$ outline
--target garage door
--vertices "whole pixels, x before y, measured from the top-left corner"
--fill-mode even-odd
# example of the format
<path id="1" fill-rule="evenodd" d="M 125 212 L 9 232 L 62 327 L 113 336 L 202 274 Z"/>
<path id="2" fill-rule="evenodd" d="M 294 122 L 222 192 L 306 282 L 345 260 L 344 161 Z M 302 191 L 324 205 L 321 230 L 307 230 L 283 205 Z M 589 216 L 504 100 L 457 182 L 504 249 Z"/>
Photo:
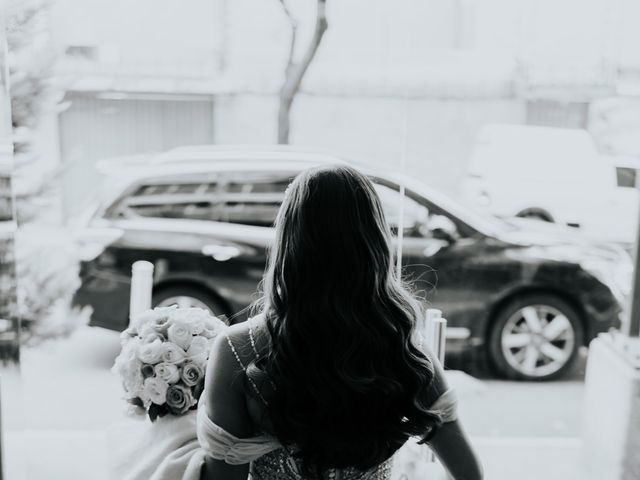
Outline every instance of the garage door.
<path id="1" fill-rule="evenodd" d="M 163 151 L 177 146 L 213 143 L 213 98 L 209 96 L 168 96 L 71 93 L 65 99 L 70 105 L 60 116 L 60 140 L 62 163 L 64 167 L 63 192 L 65 211 L 67 215 L 74 215 L 95 191 L 100 180 L 94 166 L 97 160 L 114 156 Z"/>

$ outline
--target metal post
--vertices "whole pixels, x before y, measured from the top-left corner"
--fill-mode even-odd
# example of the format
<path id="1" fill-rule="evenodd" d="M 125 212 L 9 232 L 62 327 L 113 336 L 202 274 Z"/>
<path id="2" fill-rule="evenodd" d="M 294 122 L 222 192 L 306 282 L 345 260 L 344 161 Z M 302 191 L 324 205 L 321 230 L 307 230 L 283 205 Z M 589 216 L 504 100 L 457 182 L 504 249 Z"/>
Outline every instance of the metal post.
<path id="1" fill-rule="evenodd" d="M 131 321 L 140 313 L 150 309 L 152 304 L 153 273 L 154 269 L 154 265 L 147 261 L 136 261 L 132 266 L 132 272 L 130 296 L 130 311 L 129 320 Z"/>
<path id="2" fill-rule="evenodd" d="M 629 319 L 625 333 L 630 337 L 640 337 L 640 218 L 638 224 L 638 231 L 636 237 L 634 261 L 634 269 L 633 284 Z"/>
<path id="3" fill-rule="evenodd" d="M 446 346 L 446 327 L 447 323 L 446 319 L 442 318 L 442 312 L 437 309 L 428 309 L 426 313 L 424 327 L 422 330 L 422 337 L 432 354 L 444 365 L 445 352 Z M 435 455 L 429 448 L 425 446 L 425 453 L 426 461 L 431 463 L 435 462 Z"/>
<path id="4" fill-rule="evenodd" d="M 430 320 L 428 336 L 430 342 L 429 345 L 431 350 L 443 366 L 444 364 L 446 344 L 446 330 L 447 320 L 441 317 L 441 313 L 438 309 L 438 313 L 433 315 Z"/>

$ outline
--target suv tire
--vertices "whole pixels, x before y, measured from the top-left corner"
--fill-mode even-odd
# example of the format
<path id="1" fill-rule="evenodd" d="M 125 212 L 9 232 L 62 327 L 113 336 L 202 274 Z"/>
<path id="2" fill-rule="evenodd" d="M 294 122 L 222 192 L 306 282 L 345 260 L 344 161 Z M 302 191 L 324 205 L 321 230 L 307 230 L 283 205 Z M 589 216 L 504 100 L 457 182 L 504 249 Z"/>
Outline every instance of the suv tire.
<path id="1" fill-rule="evenodd" d="M 565 301 L 554 295 L 541 293 L 517 296 L 500 309 L 494 318 L 488 340 L 490 359 L 497 372 L 508 379 L 521 380 L 550 380 L 560 377 L 570 369 L 576 360 L 580 346 L 583 345 L 584 329 L 579 316 L 575 309 Z"/>

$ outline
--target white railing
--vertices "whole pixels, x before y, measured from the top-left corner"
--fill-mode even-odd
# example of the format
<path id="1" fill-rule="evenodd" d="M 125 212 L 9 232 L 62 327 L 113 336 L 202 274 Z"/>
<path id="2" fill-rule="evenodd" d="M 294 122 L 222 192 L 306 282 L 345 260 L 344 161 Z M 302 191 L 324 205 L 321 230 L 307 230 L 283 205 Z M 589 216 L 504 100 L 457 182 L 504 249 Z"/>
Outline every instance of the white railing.
<path id="1" fill-rule="evenodd" d="M 440 362 L 444 366 L 446 342 L 446 338 L 447 320 L 442 317 L 442 312 L 437 309 L 428 309 L 425 316 L 425 320 L 421 334 L 424 344 L 428 349 Z M 424 453 L 427 462 L 435 462 L 435 456 L 428 446 L 424 445 Z"/>
<path id="2" fill-rule="evenodd" d="M 143 311 L 151 309 L 152 303 L 153 275 L 154 269 L 154 265 L 147 261 L 135 261 L 132 266 L 132 271 L 130 295 L 130 305 L 129 322 Z"/>

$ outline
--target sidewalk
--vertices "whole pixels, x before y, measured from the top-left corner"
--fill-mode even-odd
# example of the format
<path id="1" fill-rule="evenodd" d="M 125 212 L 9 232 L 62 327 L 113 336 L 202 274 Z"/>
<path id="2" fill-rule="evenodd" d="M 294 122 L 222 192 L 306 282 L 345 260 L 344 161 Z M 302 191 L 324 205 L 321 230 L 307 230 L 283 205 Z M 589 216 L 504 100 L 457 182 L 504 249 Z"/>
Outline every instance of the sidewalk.
<path id="1" fill-rule="evenodd" d="M 586 480 L 585 473 L 581 471 L 581 438 L 549 438 L 537 437 L 525 438 L 471 438 L 477 448 L 485 469 L 485 480 Z"/>

